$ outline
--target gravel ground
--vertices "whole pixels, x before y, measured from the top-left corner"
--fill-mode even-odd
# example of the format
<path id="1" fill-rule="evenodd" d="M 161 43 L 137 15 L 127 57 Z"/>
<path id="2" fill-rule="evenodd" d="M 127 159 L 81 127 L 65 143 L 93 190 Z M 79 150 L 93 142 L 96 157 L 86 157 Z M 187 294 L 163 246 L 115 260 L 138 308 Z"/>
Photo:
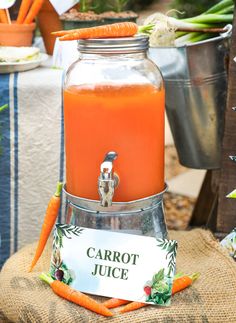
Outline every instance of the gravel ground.
<path id="1" fill-rule="evenodd" d="M 165 213 L 166 217 L 166 221 L 168 229 L 182 230 L 186 229 L 189 223 L 191 216 L 196 200 L 196 199 L 168 192 L 167 192 L 164 197 Z M 180 165 L 175 147 L 173 146 L 166 146 L 165 151 L 165 175 L 166 179 L 170 179 L 178 175 L 187 171 L 189 169 Z"/>

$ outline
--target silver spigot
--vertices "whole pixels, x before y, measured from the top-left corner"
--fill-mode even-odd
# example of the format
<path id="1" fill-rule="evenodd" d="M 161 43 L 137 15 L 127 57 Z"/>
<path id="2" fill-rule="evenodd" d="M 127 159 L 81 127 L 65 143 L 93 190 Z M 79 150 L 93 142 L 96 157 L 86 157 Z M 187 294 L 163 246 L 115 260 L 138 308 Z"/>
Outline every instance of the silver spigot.
<path id="1" fill-rule="evenodd" d="M 113 172 L 113 162 L 117 157 L 118 156 L 116 152 L 110 152 L 105 155 L 105 158 L 101 165 L 100 170 L 100 175 L 98 179 L 98 189 L 102 206 L 107 207 L 112 205 L 112 200 L 114 195 L 114 191 L 119 181 L 118 175 Z"/>

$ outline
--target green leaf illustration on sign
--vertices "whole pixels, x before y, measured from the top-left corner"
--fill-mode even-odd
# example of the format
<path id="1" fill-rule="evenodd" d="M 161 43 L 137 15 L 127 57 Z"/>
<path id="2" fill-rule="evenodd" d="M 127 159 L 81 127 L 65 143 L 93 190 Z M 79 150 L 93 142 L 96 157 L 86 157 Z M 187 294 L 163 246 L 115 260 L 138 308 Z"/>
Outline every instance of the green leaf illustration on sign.
<path id="1" fill-rule="evenodd" d="M 60 254 L 60 250 L 58 249 L 54 249 L 56 250 L 53 250 L 52 258 L 51 259 L 50 270 L 49 272 L 54 279 L 57 280 L 61 281 L 69 285 L 72 283 L 75 278 L 75 273 L 67 267 L 65 263 L 61 260 Z"/>
<path id="2" fill-rule="evenodd" d="M 54 234 L 53 248 L 59 248 L 63 247 L 63 237 L 66 237 L 67 239 L 71 239 L 71 235 L 79 236 L 82 232 L 85 229 L 76 226 L 64 224 L 57 224 L 55 229 Z"/>
<path id="3" fill-rule="evenodd" d="M 169 260 L 168 267 L 169 268 L 168 275 L 171 275 L 171 273 L 174 273 L 175 269 L 175 262 L 177 251 L 177 243 L 178 242 L 165 239 L 157 239 L 158 244 L 157 246 L 162 248 L 162 250 L 166 250 L 167 252 L 166 259 L 168 259 Z"/>
<path id="4" fill-rule="evenodd" d="M 165 268 L 161 269 L 158 273 L 153 276 L 153 281 L 154 283 L 158 283 L 160 281 L 164 279 L 164 269 Z"/>
<path id="5" fill-rule="evenodd" d="M 163 305 L 167 305 L 170 303 L 172 286 L 171 280 L 169 276 L 165 276 L 164 272 L 164 268 L 162 268 L 154 275 L 153 276 L 152 280 L 146 282 L 144 287 L 144 291 L 147 296 L 146 297 L 146 301 L 149 302 L 156 304 Z"/>
<path id="6" fill-rule="evenodd" d="M 56 224 L 56 227 L 54 232 L 53 249 L 52 257 L 51 258 L 50 273 L 55 280 L 59 280 L 62 281 L 67 284 L 71 284 L 75 278 L 75 274 L 72 270 L 68 269 L 66 265 L 61 258 L 60 248 L 64 247 L 63 246 L 63 238 L 70 239 L 72 238 L 72 235 L 78 236 L 82 234 L 81 233 L 85 229 L 71 225 L 63 224 Z"/>

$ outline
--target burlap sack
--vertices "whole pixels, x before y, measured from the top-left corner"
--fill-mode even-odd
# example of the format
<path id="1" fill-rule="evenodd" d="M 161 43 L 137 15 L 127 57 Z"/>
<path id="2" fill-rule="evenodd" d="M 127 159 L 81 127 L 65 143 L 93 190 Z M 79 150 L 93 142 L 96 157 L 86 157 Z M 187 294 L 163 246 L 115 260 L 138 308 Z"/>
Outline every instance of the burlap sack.
<path id="1" fill-rule="evenodd" d="M 71 323 L 104 322 L 108 321 L 115 322 L 150 322 L 161 322 L 165 323 L 182 322 L 195 323 L 219 322 L 221 323 L 236 322 L 236 263 L 227 255 L 219 244 L 214 239 L 211 233 L 197 229 L 189 232 L 171 232 L 171 237 L 179 241 L 177 260 L 177 269 L 189 273 L 199 271 L 201 275 L 199 280 L 195 282 L 193 286 L 174 296 L 170 307 L 163 307 L 149 306 L 130 313 L 119 315 L 116 309 L 117 315 L 113 318 L 105 318 L 60 298 L 53 293 L 49 286 L 37 278 L 41 271 L 45 271 L 49 268 L 50 244 L 33 273 L 27 272 L 36 244 L 27 246 L 10 258 L 4 266 L 0 275 L 0 283 L 1 287 L 0 300 L 1 307 L 0 322 L 55 323 Z M 102 296 L 93 298 L 103 300 Z"/>

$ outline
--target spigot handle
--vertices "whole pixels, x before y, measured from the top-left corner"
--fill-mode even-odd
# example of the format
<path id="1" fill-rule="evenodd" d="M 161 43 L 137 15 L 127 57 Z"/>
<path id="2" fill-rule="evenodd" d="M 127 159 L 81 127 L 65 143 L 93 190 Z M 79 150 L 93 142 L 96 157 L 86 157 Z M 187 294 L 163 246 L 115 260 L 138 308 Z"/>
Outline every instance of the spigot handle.
<path id="1" fill-rule="evenodd" d="M 112 201 L 114 194 L 114 190 L 115 188 L 118 184 L 119 180 L 117 175 L 113 173 L 113 162 L 117 157 L 118 156 L 116 152 L 108 152 L 105 156 L 104 160 L 101 165 L 100 168 L 100 175 L 98 181 L 98 189 L 101 201 L 101 205 L 105 207 L 110 206 L 112 205 Z"/>
<path id="2" fill-rule="evenodd" d="M 108 162 L 112 162 L 117 158 L 118 154 L 115 152 L 109 152 L 105 155 L 104 162 L 110 161 Z"/>

